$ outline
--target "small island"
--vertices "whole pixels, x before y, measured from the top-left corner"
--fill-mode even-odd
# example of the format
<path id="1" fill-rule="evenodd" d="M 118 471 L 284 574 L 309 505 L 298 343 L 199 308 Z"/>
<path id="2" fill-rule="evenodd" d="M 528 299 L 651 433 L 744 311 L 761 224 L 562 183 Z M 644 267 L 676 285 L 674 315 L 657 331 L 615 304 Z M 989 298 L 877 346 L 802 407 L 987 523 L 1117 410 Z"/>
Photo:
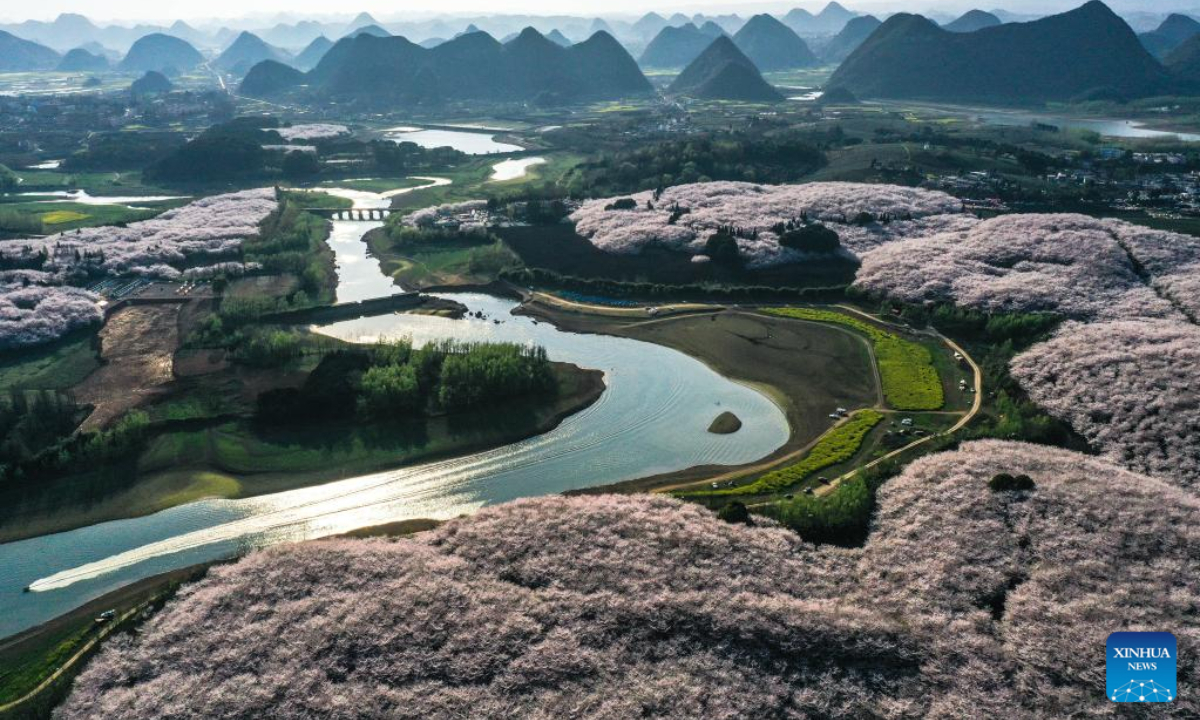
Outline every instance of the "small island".
<path id="1" fill-rule="evenodd" d="M 708 429 L 709 433 L 725 435 L 736 433 L 742 426 L 742 421 L 733 412 L 725 411 L 719 415 L 713 420 Z"/>

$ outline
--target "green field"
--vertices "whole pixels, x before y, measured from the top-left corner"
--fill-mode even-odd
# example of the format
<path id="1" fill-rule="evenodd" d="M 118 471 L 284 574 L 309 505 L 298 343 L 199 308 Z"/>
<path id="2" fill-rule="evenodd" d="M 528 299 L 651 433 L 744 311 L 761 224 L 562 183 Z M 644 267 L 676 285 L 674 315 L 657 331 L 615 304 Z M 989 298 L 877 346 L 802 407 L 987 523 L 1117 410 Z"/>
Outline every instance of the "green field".
<path id="1" fill-rule="evenodd" d="M 540 157 L 544 157 L 547 163 L 540 165 L 531 166 L 524 177 L 507 181 L 497 182 L 491 180 L 493 165 L 513 155 L 493 155 L 474 158 L 468 163 L 448 171 L 428 173 L 430 176 L 449 178 L 452 184 L 416 191 L 398 196 L 393 201 L 393 207 L 405 212 L 440 204 L 484 199 L 492 195 L 503 195 L 521 190 L 524 186 L 556 181 L 582 160 L 581 156 L 571 153 L 536 153 Z"/>
<path id="2" fill-rule="evenodd" d="M 393 278 L 400 286 L 410 289 L 418 289 L 438 285 L 487 283 L 495 279 L 502 269 L 518 266 L 521 260 L 499 240 L 475 244 L 459 242 L 409 244 L 398 248 L 384 229 L 367 234 L 366 239 L 372 254 L 380 259 L 381 271 Z"/>
<path id="3" fill-rule="evenodd" d="M 90 621 L 71 625 L 44 639 L 42 643 L 31 648 L 0 654 L 0 705 L 15 701 L 33 690 L 81 648 L 95 633 L 95 627 Z"/>
<path id="4" fill-rule="evenodd" d="M 942 383 L 929 350 L 921 344 L 907 340 L 865 321 L 836 311 L 808 308 L 771 308 L 764 311 L 771 314 L 794 319 L 837 324 L 851 328 L 867 336 L 873 345 L 885 397 L 890 406 L 899 410 L 934 410 L 942 408 L 944 404 Z"/>
<path id="5" fill-rule="evenodd" d="M 151 219 L 167 209 L 166 204 L 157 204 L 152 208 L 135 208 L 122 205 L 97 205 L 69 202 L 40 203 L 36 202 L 0 203 L 0 230 L 14 229 L 18 231 L 35 225 L 42 234 L 58 233 L 84 227 L 105 226 Z"/>
<path id="6" fill-rule="evenodd" d="M 868 433 L 884 419 L 884 415 L 874 410 L 861 410 L 823 436 L 799 462 L 765 474 L 747 485 L 688 493 L 691 497 L 711 497 L 741 495 L 761 495 L 779 493 L 802 482 L 815 473 L 851 459 L 858 454 Z"/>
<path id="7" fill-rule="evenodd" d="M 16 388 L 40 390 L 65 390 L 77 384 L 99 366 L 99 357 L 93 342 L 94 332 L 81 331 L 52 344 L 28 349 L 10 351 L 0 354 L 0 391 Z"/>

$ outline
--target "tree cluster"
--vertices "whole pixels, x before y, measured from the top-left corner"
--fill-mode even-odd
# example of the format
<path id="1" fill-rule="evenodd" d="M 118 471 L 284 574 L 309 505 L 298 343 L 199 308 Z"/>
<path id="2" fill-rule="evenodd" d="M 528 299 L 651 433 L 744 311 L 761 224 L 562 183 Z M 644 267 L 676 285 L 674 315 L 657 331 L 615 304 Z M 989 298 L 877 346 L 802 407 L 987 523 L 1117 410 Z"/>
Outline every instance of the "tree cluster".
<path id="1" fill-rule="evenodd" d="M 409 341 L 386 342 L 366 349 L 343 350 L 327 354 L 299 388 L 275 389 L 258 396 L 257 418 L 272 424 L 290 424 L 354 417 L 375 421 L 407 420 L 441 412 L 458 412 L 506 401 L 544 395 L 557 389 L 552 368 L 543 348 L 503 343 L 459 343 L 448 341 L 414 348 Z"/>
<path id="2" fill-rule="evenodd" d="M 600 153 L 599 159 L 579 167 L 568 183 L 574 195 L 592 196 L 624 191 L 642 191 L 682 184 L 720 180 L 778 183 L 794 181 L 823 166 L 826 161 L 825 154 L 805 137 L 784 135 L 779 137 L 765 136 L 738 136 L 658 142 L 631 149 Z"/>
<path id="3" fill-rule="evenodd" d="M 764 268 L 796 261 L 805 256 L 780 242 L 781 234 L 805 221 L 836 228 L 841 246 L 860 256 L 890 241 L 967 228 L 977 221 L 962 212 L 962 202 L 941 192 L 895 186 L 835 182 L 772 186 L 738 182 L 707 182 L 642 192 L 622 199 L 634 202 L 623 210 L 615 210 L 616 199 L 588 200 L 571 217 L 578 233 L 604 252 L 635 254 L 650 246 L 703 255 L 707 238 L 724 230 L 737 238 L 738 252 L 749 268 Z M 854 222 L 859 218 L 869 218 L 870 222 Z"/>

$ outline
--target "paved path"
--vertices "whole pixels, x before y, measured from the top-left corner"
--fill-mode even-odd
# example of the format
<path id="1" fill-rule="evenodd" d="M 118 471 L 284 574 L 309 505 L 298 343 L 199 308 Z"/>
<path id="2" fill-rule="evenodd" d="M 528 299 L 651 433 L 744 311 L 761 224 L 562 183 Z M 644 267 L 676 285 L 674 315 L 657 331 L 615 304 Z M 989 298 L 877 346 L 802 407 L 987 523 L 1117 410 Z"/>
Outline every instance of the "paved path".
<path id="1" fill-rule="evenodd" d="M 1 715 L 33 699 L 49 687 L 85 657 L 90 651 L 110 634 L 115 631 L 126 621 L 133 617 L 150 603 L 146 602 L 129 610 L 106 625 L 80 649 L 37 686 L 20 698 L 0 706 Z"/>

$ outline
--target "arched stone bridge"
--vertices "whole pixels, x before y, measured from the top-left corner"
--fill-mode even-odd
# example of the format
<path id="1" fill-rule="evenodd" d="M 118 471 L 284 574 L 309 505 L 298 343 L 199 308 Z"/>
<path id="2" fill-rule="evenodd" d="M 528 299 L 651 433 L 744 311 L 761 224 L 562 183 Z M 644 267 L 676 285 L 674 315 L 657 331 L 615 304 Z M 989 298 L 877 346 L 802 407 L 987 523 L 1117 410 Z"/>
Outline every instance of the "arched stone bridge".
<path id="1" fill-rule="evenodd" d="M 340 209 L 318 208 L 305 208 L 304 211 L 333 220 L 356 221 L 384 221 L 393 211 L 389 209 Z"/>

